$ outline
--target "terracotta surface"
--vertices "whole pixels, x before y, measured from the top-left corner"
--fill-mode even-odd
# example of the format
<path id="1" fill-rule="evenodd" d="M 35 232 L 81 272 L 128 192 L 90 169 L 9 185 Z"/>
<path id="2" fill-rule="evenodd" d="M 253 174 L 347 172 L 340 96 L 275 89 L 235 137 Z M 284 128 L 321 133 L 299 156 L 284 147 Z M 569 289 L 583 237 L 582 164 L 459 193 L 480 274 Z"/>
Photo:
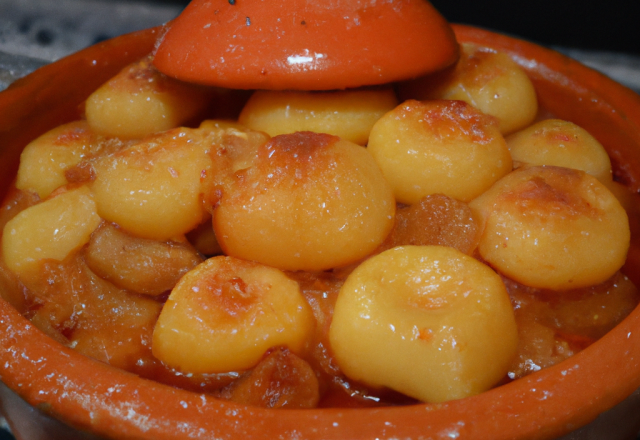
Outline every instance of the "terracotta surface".
<path id="1" fill-rule="evenodd" d="M 434 71 L 451 64 L 458 58 L 458 48 L 450 26 L 428 1 L 421 0 L 404 0 L 392 2 L 373 2 L 361 0 L 336 0 L 329 2 L 314 2 L 306 0 L 290 0 L 285 2 L 261 1 L 193 0 L 177 19 L 172 22 L 157 51 L 155 64 L 163 72 L 182 80 L 238 89 L 280 89 L 327 90 L 386 83 Z"/>
<path id="2" fill-rule="evenodd" d="M 33 405 L 74 425 L 108 437 L 123 439 L 224 438 L 268 439 L 279 438 L 316 439 L 338 439 L 447 438 L 474 439 L 553 438 L 580 427 L 622 400 L 640 386 L 640 308 L 636 309 L 625 321 L 592 346 L 565 362 L 477 396 L 443 404 L 376 409 L 268 410 L 244 407 L 148 381 L 84 357 L 46 337 L 6 303 L 0 300 L 0 379 Z M 506 51 L 531 75 L 537 88 L 541 104 L 559 117 L 571 120 L 590 130 L 609 150 L 621 178 L 636 190 L 640 185 L 640 97 L 600 75 L 560 55 L 530 44 L 465 27 L 455 27 L 460 41 L 474 41 Z M 47 67 L 16 83 L 0 96 L 0 160 L 4 170 L 0 177 L 0 195 L 5 193 L 16 167 L 20 151 L 27 141 L 58 124 L 78 117 L 78 106 L 90 91 L 125 64 L 152 49 L 156 34 L 152 30 L 116 39 L 81 52 Z M 640 246 L 635 235 L 626 273 L 640 285 Z"/>

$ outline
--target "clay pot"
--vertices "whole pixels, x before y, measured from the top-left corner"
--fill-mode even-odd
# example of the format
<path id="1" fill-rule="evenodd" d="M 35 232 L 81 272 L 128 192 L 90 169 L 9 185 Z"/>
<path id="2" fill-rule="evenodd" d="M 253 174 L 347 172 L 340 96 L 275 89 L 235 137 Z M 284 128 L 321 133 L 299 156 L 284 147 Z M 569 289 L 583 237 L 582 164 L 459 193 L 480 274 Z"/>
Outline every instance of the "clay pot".
<path id="1" fill-rule="evenodd" d="M 256 439 L 294 438 L 299 439 L 416 439 L 420 438 L 499 439 L 554 438 L 579 428 L 625 399 L 640 386 L 640 308 L 604 337 L 582 352 L 560 364 L 476 396 L 443 404 L 367 409 L 267 410 L 242 406 L 142 379 L 85 357 L 49 339 L 5 302 L 0 299 L 0 374 L 3 382 L 32 405 L 72 426 L 106 437 L 122 439 L 231 438 Z M 559 54 L 519 40 L 468 27 L 455 26 L 459 41 L 475 42 L 507 52 L 529 73 L 537 89 L 540 105 L 557 117 L 572 121 L 586 128 L 608 149 L 618 178 L 635 191 L 640 188 L 640 96 L 597 73 Z M 90 92 L 128 63 L 152 50 L 158 30 L 149 30 L 118 38 L 95 46 L 50 65 L 17 82 L 0 95 L 0 194 L 5 194 L 17 168 L 20 151 L 27 142 L 50 128 L 80 116 L 79 106 Z M 625 272 L 640 286 L 640 236 L 635 232 Z M 638 219 L 633 219 L 632 231 L 638 232 Z"/>

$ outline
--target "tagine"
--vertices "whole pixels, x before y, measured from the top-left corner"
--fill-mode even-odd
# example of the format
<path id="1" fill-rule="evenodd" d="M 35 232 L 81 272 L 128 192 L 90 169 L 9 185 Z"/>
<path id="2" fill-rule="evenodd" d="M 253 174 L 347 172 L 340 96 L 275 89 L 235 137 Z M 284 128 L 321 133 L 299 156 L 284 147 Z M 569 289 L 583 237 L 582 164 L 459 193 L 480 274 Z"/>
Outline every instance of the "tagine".
<path id="1" fill-rule="evenodd" d="M 464 44 L 460 51 L 449 27 L 424 1 L 361 7 L 338 5 L 341 16 L 323 6 L 295 5 L 267 13 L 242 2 L 194 2 L 160 37 L 157 51 L 128 65 L 83 100 L 82 113 L 30 142 L 22 153 L 16 179 L 5 199 L 2 219 L 3 297 L 50 338 L 96 360 L 173 387 L 188 408 L 194 403 L 188 392 L 237 414 L 253 414 L 286 423 L 287 416 L 256 409 L 333 407 L 321 416 L 307 408 L 309 416 L 328 420 L 341 407 L 395 407 L 411 418 L 420 405 L 497 396 L 553 367 L 591 350 L 636 307 L 639 297 L 634 285 L 635 197 L 636 173 L 619 165 L 625 146 L 608 152 L 579 117 L 569 123 L 561 106 L 552 105 L 541 88 L 506 53 L 479 44 Z M 372 49 L 344 46 L 343 41 L 369 41 L 382 22 L 391 27 L 382 40 L 393 43 L 392 30 L 416 36 L 416 44 L 381 63 Z M 316 47 L 318 29 L 328 21 L 331 38 Z M 246 64 L 234 55 L 244 51 L 257 54 Z M 355 59 L 374 70 L 348 70 Z M 569 424 L 548 429 L 554 435 L 571 428 Z M 597 407 L 571 420 L 587 420 Z M 407 62 L 422 53 L 420 68 Z M 150 391 L 164 388 L 140 379 Z M 206 46 L 212 35 L 226 35 Z"/>

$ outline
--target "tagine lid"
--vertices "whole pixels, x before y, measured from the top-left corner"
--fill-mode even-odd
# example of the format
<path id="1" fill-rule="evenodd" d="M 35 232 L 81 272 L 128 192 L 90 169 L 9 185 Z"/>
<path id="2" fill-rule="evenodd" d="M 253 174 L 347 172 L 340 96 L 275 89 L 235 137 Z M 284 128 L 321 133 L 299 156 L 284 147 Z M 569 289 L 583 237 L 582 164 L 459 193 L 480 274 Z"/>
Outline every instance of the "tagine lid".
<path id="1" fill-rule="evenodd" d="M 442 69 L 454 63 L 458 57 L 458 44 L 450 25 L 427 0 L 290 0 L 282 2 L 267 0 L 193 0 L 180 16 L 170 23 L 155 52 L 155 66 L 164 73 L 181 80 L 200 84 L 239 89 L 273 89 L 322 90 L 341 89 L 380 84 L 412 78 Z"/>

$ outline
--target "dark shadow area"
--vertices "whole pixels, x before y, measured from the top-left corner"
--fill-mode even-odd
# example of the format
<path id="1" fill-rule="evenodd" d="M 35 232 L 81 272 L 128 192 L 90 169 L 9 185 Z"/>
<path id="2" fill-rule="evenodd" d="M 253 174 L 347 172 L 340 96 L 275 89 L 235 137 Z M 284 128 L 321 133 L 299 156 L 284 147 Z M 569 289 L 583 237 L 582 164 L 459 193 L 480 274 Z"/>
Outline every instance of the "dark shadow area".
<path id="1" fill-rule="evenodd" d="M 546 45 L 552 45 L 594 50 L 602 50 L 640 54 L 640 29 L 637 23 L 637 19 L 640 12 L 640 2 L 627 0 L 623 1 L 617 0 L 605 2 L 566 0 L 539 0 L 535 2 L 519 2 L 508 0 L 485 0 L 481 1 L 463 0 L 454 1 L 444 0 L 432 0 L 432 4 L 450 21 L 475 25 L 512 34 Z"/>
<path id="2" fill-rule="evenodd" d="M 523 2 L 508 0 L 432 0 L 431 2 L 449 21 L 474 25 L 512 34 L 546 45 L 564 46 L 585 49 L 633 53 L 640 54 L 640 28 L 637 23 L 640 12 L 640 2 L 636 0 L 591 1 L 563 0 L 543 0 Z M 189 0 L 152 0 L 158 4 L 187 6 Z"/>

